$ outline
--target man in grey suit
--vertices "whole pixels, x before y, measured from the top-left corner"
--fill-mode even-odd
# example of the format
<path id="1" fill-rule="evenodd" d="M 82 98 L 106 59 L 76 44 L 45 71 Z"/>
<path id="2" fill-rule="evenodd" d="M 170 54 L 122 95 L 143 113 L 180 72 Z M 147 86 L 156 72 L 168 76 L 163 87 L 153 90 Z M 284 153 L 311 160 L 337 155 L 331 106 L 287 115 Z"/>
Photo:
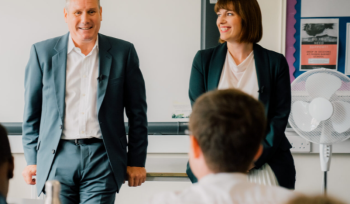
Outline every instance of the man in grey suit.
<path id="1" fill-rule="evenodd" d="M 61 184 L 61 203 L 114 203 L 116 191 L 118 193 L 122 184 L 127 178 L 129 186 L 138 186 L 145 181 L 146 176 L 145 163 L 148 140 L 147 135 L 146 98 L 144 80 L 140 70 L 138 58 L 134 47 L 131 43 L 114 38 L 99 34 L 100 25 L 102 20 L 102 11 L 99 0 L 66 0 L 66 7 L 63 12 L 70 32 L 66 35 L 40 42 L 33 45 L 31 49 L 30 57 L 25 74 L 25 105 L 23 123 L 23 142 L 25 157 L 28 165 L 22 173 L 26 182 L 32 185 L 36 184 L 39 194 L 43 191 L 45 180 L 58 180 Z M 128 143 L 124 123 L 124 108 L 129 121 Z M 36 174 L 36 180 L 31 179 Z"/>

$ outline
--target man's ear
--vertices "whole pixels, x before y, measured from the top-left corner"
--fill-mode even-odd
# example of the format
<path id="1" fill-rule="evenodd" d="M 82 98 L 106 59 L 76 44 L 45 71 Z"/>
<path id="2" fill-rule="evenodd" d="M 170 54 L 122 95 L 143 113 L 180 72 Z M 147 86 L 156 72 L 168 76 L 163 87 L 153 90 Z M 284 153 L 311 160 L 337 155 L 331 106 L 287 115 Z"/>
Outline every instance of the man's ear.
<path id="1" fill-rule="evenodd" d="M 100 7 L 100 16 L 102 22 L 102 7 Z"/>
<path id="2" fill-rule="evenodd" d="M 263 145 L 261 144 L 260 143 L 259 148 L 255 156 L 254 157 L 254 162 L 257 161 L 262 154 L 263 152 Z"/>
<path id="3" fill-rule="evenodd" d="M 12 179 L 14 176 L 14 158 L 13 155 L 9 161 L 8 166 L 8 179 Z"/>
<path id="4" fill-rule="evenodd" d="M 190 146 L 192 150 L 193 154 L 193 157 L 197 159 L 198 158 L 199 158 L 202 153 L 201 149 L 200 148 L 199 144 L 197 140 L 194 136 L 191 135 L 190 138 Z"/>
<path id="5" fill-rule="evenodd" d="M 65 21 L 67 24 L 67 18 L 68 12 L 66 8 L 64 8 L 64 15 Z"/>

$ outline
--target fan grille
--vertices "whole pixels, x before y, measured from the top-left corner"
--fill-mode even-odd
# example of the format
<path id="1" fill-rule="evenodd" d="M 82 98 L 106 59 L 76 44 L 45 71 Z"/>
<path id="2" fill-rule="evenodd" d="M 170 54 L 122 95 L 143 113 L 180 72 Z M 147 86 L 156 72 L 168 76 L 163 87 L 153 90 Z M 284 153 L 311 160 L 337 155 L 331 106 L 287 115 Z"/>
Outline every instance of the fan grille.
<path id="1" fill-rule="evenodd" d="M 308 93 L 306 86 L 306 82 L 309 77 L 315 74 L 323 73 L 331 75 L 336 77 L 341 80 L 341 87 L 331 96 L 329 100 L 330 102 L 341 101 L 346 102 L 350 104 L 350 79 L 345 75 L 339 72 L 327 69 L 320 69 L 316 70 L 310 71 L 304 73 L 294 80 L 291 86 L 292 96 L 292 107 L 295 102 L 300 101 L 310 103 L 315 97 L 313 93 Z M 293 115 L 293 110 L 289 117 L 289 122 L 291 127 L 302 137 L 311 142 L 319 144 L 331 144 L 339 142 L 346 140 L 350 137 L 350 129 L 346 130 L 345 132 L 339 133 L 335 130 L 332 124 L 332 120 L 341 120 L 346 116 L 346 112 L 339 111 L 341 113 L 334 115 L 334 111 L 332 117 L 324 121 L 320 122 L 318 126 L 313 130 L 309 132 L 304 131 L 299 128 L 295 123 Z M 319 82 L 316 87 L 311 87 L 314 89 L 321 90 L 330 85 L 325 82 Z"/>

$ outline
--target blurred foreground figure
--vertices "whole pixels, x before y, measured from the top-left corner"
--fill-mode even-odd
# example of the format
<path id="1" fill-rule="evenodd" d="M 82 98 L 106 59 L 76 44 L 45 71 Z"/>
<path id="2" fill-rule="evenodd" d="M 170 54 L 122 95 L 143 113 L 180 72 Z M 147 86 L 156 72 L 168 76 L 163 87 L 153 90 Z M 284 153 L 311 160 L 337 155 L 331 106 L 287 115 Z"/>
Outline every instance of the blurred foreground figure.
<path id="1" fill-rule="evenodd" d="M 306 196 L 302 195 L 293 199 L 286 203 L 287 204 L 345 204 L 347 203 L 338 200 L 331 197 L 326 197 L 322 195 L 316 196 Z"/>
<path id="2" fill-rule="evenodd" d="M 14 166 L 14 159 L 12 156 L 9 142 L 7 133 L 5 129 L 1 124 L 0 127 L 0 204 L 6 204 L 6 199 L 8 191 L 9 185 L 9 179 L 13 178 Z"/>

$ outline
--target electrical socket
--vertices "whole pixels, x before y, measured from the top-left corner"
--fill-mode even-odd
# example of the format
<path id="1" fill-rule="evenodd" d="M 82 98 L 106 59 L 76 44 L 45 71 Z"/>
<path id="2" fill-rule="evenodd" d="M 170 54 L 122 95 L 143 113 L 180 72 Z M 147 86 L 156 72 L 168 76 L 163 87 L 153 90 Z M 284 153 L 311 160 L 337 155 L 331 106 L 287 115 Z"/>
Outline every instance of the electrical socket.
<path id="1" fill-rule="evenodd" d="M 306 141 L 306 140 L 299 136 L 287 136 L 288 139 L 292 146 L 291 151 L 293 153 L 307 153 L 311 152 L 311 146 L 310 142 Z"/>

